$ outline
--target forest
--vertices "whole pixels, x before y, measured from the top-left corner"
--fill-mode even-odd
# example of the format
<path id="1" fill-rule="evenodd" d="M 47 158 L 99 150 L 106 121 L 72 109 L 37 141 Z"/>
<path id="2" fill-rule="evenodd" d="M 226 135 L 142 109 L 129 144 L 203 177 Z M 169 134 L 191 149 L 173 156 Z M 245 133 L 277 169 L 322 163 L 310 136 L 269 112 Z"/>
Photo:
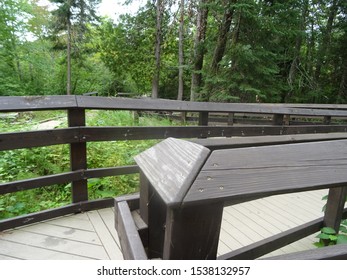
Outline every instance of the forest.
<path id="1" fill-rule="evenodd" d="M 17 95 L 59 95 L 95 92 L 102 96 L 114 96 L 121 93 L 161 98 L 197 101 L 238 102 L 342 103 L 347 102 L 347 1 L 343 0 L 149 0 L 134 14 L 123 14 L 117 20 L 97 15 L 96 10 L 102 0 L 50 0 L 50 5 L 42 6 L 39 0 L 0 0 L 0 96 Z M 136 0 L 124 0 L 124 6 Z"/>

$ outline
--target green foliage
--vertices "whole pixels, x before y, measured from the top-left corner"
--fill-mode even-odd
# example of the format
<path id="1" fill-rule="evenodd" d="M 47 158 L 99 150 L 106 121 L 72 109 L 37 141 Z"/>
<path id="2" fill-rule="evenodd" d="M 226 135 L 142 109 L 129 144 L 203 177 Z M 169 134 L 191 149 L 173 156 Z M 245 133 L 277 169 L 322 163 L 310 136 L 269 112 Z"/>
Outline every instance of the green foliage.
<path id="1" fill-rule="evenodd" d="M 57 145 L 47 147 L 13 150 L 0 152 L 0 184 L 2 183 L 61 173 L 69 171 L 69 145 Z M 66 185 L 57 185 L 3 195 L 0 195 L 0 219 L 61 206 L 71 202 L 71 184 Z M 156 139 L 146 141 L 121 141 L 93 142 L 87 144 L 88 156 L 88 168 L 99 168 L 131 165 L 135 164 L 133 157 L 143 151 L 157 143 Z M 172 123 L 166 118 L 159 119 L 155 117 L 142 115 L 136 123 L 132 112 L 124 111 L 101 111 L 89 110 L 87 114 L 87 126 L 167 126 Z M 89 179 L 88 186 L 89 198 L 93 199 L 118 196 L 122 194 L 137 192 L 139 179 L 137 174 L 110 177 Z M 10 115 L 0 120 L 0 132 L 31 130 L 39 123 L 47 120 L 62 119 L 64 112 L 60 111 L 42 111 L 25 113 L 20 115 Z M 66 120 L 63 120 L 62 126 L 66 126 Z"/>
<path id="2" fill-rule="evenodd" d="M 335 229 L 329 227 L 325 227 L 321 229 L 321 233 L 315 237 L 320 239 L 319 241 L 314 243 L 315 246 L 320 247 L 329 246 L 337 244 L 347 244 L 347 220 L 343 220 L 340 227 L 339 232 L 336 232 Z"/>

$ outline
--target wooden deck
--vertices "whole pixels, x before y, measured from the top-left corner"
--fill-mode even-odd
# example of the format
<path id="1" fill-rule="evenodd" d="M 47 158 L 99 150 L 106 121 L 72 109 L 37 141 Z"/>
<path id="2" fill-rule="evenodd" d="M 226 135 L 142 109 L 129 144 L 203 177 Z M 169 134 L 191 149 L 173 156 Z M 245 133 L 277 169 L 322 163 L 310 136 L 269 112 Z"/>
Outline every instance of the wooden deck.
<path id="1" fill-rule="evenodd" d="M 114 228 L 114 215 L 112 207 L 101 210 L 66 216 L 0 233 L 0 260 L 18 259 L 41 260 L 47 259 L 56 260 L 98 259 L 105 260 L 122 260 L 122 255 L 116 230 Z M 218 254 L 223 254 L 265 238 L 322 216 L 322 207 L 326 203 L 320 199 L 327 194 L 327 190 L 315 191 L 282 195 L 256 200 L 224 208 L 222 227 L 219 245 Z M 273 252 L 266 256 L 273 256 L 281 254 L 301 251 L 314 248 L 313 244 L 316 240 L 313 235 Z"/>

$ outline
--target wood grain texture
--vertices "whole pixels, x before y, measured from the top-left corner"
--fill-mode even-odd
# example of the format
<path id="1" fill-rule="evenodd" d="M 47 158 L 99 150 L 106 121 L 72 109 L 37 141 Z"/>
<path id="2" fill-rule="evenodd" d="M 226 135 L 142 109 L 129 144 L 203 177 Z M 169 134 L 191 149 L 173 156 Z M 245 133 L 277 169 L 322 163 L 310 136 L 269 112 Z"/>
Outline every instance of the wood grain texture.
<path id="1" fill-rule="evenodd" d="M 285 135 L 263 136 L 243 137 L 221 138 L 197 139 L 189 140 L 192 142 L 197 144 L 202 145 L 212 150 L 232 148 L 238 148 L 256 146 L 260 146 L 275 145 L 284 144 L 299 143 L 308 142 L 327 141 L 332 140 L 347 139 L 347 133 L 327 133 L 325 134 L 312 134 L 290 135 Z"/>
<path id="2" fill-rule="evenodd" d="M 129 260 L 143 260 L 148 258 L 145 251 L 140 237 L 133 219 L 132 220 L 132 215 L 128 205 L 126 201 L 119 201 L 115 206 L 117 209 L 116 213 L 117 213 L 116 219 L 118 220 L 117 225 L 117 230 L 120 241 L 121 246 L 124 259 Z"/>
<path id="3" fill-rule="evenodd" d="M 10 97 L 0 97 L 0 112 L 24 111 L 45 110 L 61 109 L 76 108 L 77 106 L 76 96 L 40 96 L 16 97 L 12 96 Z"/>
<path id="4" fill-rule="evenodd" d="M 60 129 L 37 131 L 6 133 L 0 134 L 0 150 L 7 150 L 24 148 L 39 147 L 52 145 L 98 141 L 131 140 L 156 139 L 164 139 L 168 137 L 185 138 L 193 138 L 247 136 L 262 136 L 266 137 L 276 135 L 281 136 L 299 134 L 317 134 L 328 133 L 327 138 L 332 137 L 343 138 L 342 134 L 347 131 L 347 126 L 343 125 L 313 125 L 309 126 L 305 125 L 297 126 L 250 126 L 244 125 L 231 127 L 225 126 L 212 127 L 200 126 L 176 127 L 151 127 L 149 130 L 148 127 L 75 127 Z M 227 144 L 231 141 L 225 140 Z M 210 144 L 212 148 L 214 144 Z"/>
<path id="5" fill-rule="evenodd" d="M 201 167 L 209 154 L 209 150 L 204 147 L 187 141 L 169 138 L 156 145 L 135 157 L 135 160 L 149 181 L 166 205 L 170 205 L 179 204 L 190 187 Z"/>
<path id="6" fill-rule="evenodd" d="M 338 188 L 330 189 L 329 192 L 325 210 L 324 221 L 324 226 L 334 228 L 339 233 L 339 229 L 346 200 L 347 196 L 347 187 L 340 187 L 342 188 Z"/>
<path id="7" fill-rule="evenodd" d="M 184 200 L 184 204 L 195 203 L 204 203 L 217 200 L 227 201 L 231 204 L 277 194 L 343 186 L 347 183 L 346 168 L 347 164 L 347 140 L 336 140 L 332 141 L 286 145 L 233 149 L 214 151 L 206 162 Z"/>
<path id="8" fill-rule="evenodd" d="M 140 99 L 86 96 L 31 96 L 29 97 L 0 97 L 0 112 L 7 112 L 35 110 L 80 108 L 91 109 L 108 109 L 131 110 L 144 110 L 155 111 L 159 110 L 170 111 L 203 112 L 220 112 L 251 113 L 279 114 L 317 116 L 347 116 L 344 105 L 320 105 L 304 104 L 300 105 L 296 104 L 261 104 L 223 103 L 201 102 L 192 102 L 156 99 L 146 98 L 148 99 Z"/>
<path id="9" fill-rule="evenodd" d="M 74 213 L 77 213 L 90 210 L 100 209 L 113 206 L 114 202 L 114 199 L 110 198 L 105 199 L 93 200 L 70 204 L 71 205 L 64 206 L 57 208 L 38 212 L 7 219 L 0 220 L 0 231 L 25 225 L 27 225 L 45 220 L 54 218 Z"/>
<path id="10" fill-rule="evenodd" d="M 203 260 L 208 259 L 216 259 L 223 209 L 223 205 L 219 203 L 213 203 L 206 205 L 201 205 L 176 209 L 168 209 L 166 221 L 165 241 L 163 251 L 163 259 L 167 260 L 176 259 L 196 260 L 199 259 Z"/>
<path id="11" fill-rule="evenodd" d="M 342 245 L 337 245 L 331 246 L 299 252 L 284 255 L 276 256 L 277 257 L 264 258 L 264 260 L 319 260 L 346 260 L 347 258 L 347 244 L 340 244 Z"/>
<path id="12" fill-rule="evenodd" d="M 343 110 L 326 110 L 311 108 L 298 108 L 283 106 L 274 106 L 266 104 L 223 103 L 203 102 L 192 102 L 145 98 L 146 99 L 115 98 L 76 96 L 77 100 L 78 106 L 82 108 L 97 109 L 110 109 L 133 110 L 144 110 L 155 111 L 159 110 L 166 111 L 211 112 L 244 112 L 255 113 L 278 114 L 299 115 L 322 116 L 326 115 L 333 116 L 346 116 L 347 112 Z"/>

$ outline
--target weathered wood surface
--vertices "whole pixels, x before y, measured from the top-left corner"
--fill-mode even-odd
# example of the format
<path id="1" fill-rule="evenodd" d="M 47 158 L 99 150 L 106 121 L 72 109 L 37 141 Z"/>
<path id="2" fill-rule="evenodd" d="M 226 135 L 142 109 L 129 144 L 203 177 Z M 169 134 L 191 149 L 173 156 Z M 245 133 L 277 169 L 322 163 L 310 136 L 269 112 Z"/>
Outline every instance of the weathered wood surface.
<path id="1" fill-rule="evenodd" d="M 277 256 L 275 257 L 265 258 L 263 259 L 270 260 L 346 260 L 347 258 L 347 244 L 340 244 L 342 245 L 337 245 L 331 246 L 299 252 L 283 255 Z"/>
<path id="2" fill-rule="evenodd" d="M 301 224 L 317 218 L 322 215 L 321 209 L 325 202 L 320 199 L 326 194 L 326 190 L 289 194 L 266 198 L 224 208 L 223 221 L 218 250 L 218 254 L 222 255 L 286 230 Z M 100 244 L 108 244 L 109 237 L 104 243 L 104 231 L 97 232 L 88 213 L 81 214 L 71 215 L 57 218 L 33 225 L 28 226 L 31 232 L 41 235 L 42 247 L 36 247 L 28 245 L 28 241 L 24 239 L 23 243 L 5 240 L 5 236 L 17 230 L 26 230 L 27 226 L 12 230 L 0 233 L 0 260 L 11 258 L 20 259 L 89 259 L 85 255 L 74 255 L 68 250 L 60 251 L 59 243 L 67 239 L 83 243 Z M 104 222 L 116 243 L 112 247 L 117 255 L 115 259 L 123 259 L 114 223 L 113 208 L 108 208 L 97 211 Z M 311 236 L 280 249 L 270 255 L 272 256 L 305 250 L 313 249 L 314 236 Z M 131 205 L 130 210 L 138 209 L 139 194 L 124 198 Z M 56 247 L 49 247 L 49 243 L 44 242 L 46 238 L 55 241 Z M 87 237 L 92 235 L 94 231 L 98 238 L 93 241 Z"/>
<path id="3" fill-rule="evenodd" d="M 343 211 L 347 196 L 347 190 L 346 183 L 345 187 L 330 189 L 329 192 L 327 201 L 326 206 L 324 220 L 324 226 L 334 228 L 338 233 L 339 231 L 340 225 L 343 213 Z"/>
<path id="4" fill-rule="evenodd" d="M 201 167 L 204 163 L 210 151 L 204 147 L 193 143 L 177 139 L 169 138 L 156 145 L 135 157 L 135 160 L 151 184 L 158 193 L 166 205 L 181 203 L 182 199 L 194 180 Z"/>
<path id="5" fill-rule="evenodd" d="M 256 242 L 252 244 L 245 246 L 241 248 L 227 253 L 219 257 L 218 259 L 223 260 L 253 260 L 258 258 L 268 253 L 272 252 L 289 244 L 296 241 L 308 236 L 314 233 L 319 231 L 323 226 L 323 218 L 318 218 L 318 219 L 296 227 L 292 229 L 288 230 Z"/>
<path id="6" fill-rule="evenodd" d="M 0 234 L 0 259 L 56 260 L 95 260 L 99 259 L 106 260 L 112 259 L 119 260 L 123 258 L 120 248 L 119 240 L 113 224 L 113 212 L 111 208 L 93 211 L 76 215 L 69 215 L 28 226 L 22 227 Z"/>
<path id="7" fill-rule="evenodd" d="M 77 143 L 70 143 L 70 165 L 71 171 L 83 170 L 87 170 L 87 147 L 85 142 L 81 142 Z M 78 180 L 72 181 L 72 202 L 74 203 L 82 201 L 88 201 L 88 191 L 87 182 L 86 178 L 81 178 Z M 85 113 L 85 109 L 69 109 L 68 114 L 68 123 L 69 127 L 80 126 L 85 126 L 86 124 Z"/>
<path id="8" fill-rule="evenodd" d="M 205 112 L 248 113 L 282 114 L 289 115 L 316 116 L 336 116 L 346 117 L 347 113 L 342 106 L 330 106 L 317 105 L 305 106 L 281 104 L 282 105 L 272 104 L 257 104 L 225 103 L 197 102 L 191 102 L 156 99 L 141 99 L 102 97 L 80 96 L 33 96 L 31 97 L 0 97 L 0 112 L 26 111 L 35 110 L 66 109 L 73 108 L 96 109 L 142 110 L 161 111 Z"/>
<path id="9" fill-rule="evenodd" d="M 223 210 L 223 206 L 219 203 L 212 203 L 207 205 L 201 205 L 184 208 L 172 208 L 168 209 L 166 221 L 165 238 L 163 252 L 163 259 L 169 260 L 172 259 L 180 260 L 184 259 L 188 260 L 197 259 L 216 259 Z"/>
<path id="10" fill-rule="evenodd" d="M 115 216 L 117 228 L 118 235 L 120 239 L 120 242 L 124 259 L 137 260 L 143 260 L 148 259 L 142 243 L 140 236 L 138 232 L 135 224 L 129 207 L 126 201 L 116 201 L 115 207 L 117 215 Z"/>
<path id="11" fill-rule="evenodd" d="M 206 138 L 210 137 L 263 136 L 306 134 L 337 133 L 343 133 L 347 132 L 347 125 L 341 125 L 283 126 L 258 126 L 250 125 L 248 126 L 222 126 L 214 127 L 198 126 L 176 127 L 151 127 L 149 130 L 148 127 L 74 127 L 70 128 L 39 131 L 8 133 L 0 134 L 0 151 L 5 150 L 46 146 L 71 143 L 73 144 L 97 141 L 134 140 L 157 139 L 165 139 L 169 137 L 182 138 Z"/>
<path id="12" fill-rule="evenodd" d="M 271 145 L 288 144 L 295 143 L 312 142 L 334 140 L 347 139 L 347 133 L 334 133 L 320 134 L 309 134 L 287 135 L 264 136 L 242 137 L 220 138 L 197 139 L 189 140 L 192 142 L 206 147 L 211 150 L 225 149 L 230 148 L 238 148 L 254 146 L 262 146 Z"/>
<path id="13" fill-rule="evenodd" d="M 218 200 L 230 203 L 237 203 L 262 197 L 283 193 L 295 192 L 334 187 L 345 186 L 347 181 L 346 167 L 347 163 L 347 139 L 321 142 L 247 148 L 222 150 L 213 152 L 206 162 L 183 201 L 184 204 L 198 203 L 202 204 Z"/>
<path id="14" fill-rule="evenodd" d="M 69 172 L 54 175 L 40 176 L 42 177 L 21 180 L 5 183 L 0 183 L 0 194 L 4 194 L 9 193 L 26 190 L 52 185 L 65 183 L 78 180 L 82 178 L 87 179 L 94 178 L 98 178 L 110 176 L 116 176 L 121 175 L 134 174 L 139 172 L 138 166 L 135 165 L 131 166 L 125 166 L 105 168 L 92 169 L 84 170 L 80 170 Z"/>
<path id="15" fill-rule="evenodd" d="M 8 97 L 0 97 L 0 112 L 28 111 L 41 110 L 52 110 L 63 109 L 76 108 L 77 106 L 76 96 L 43 96 L 13 97 L 15 96 Z"/>
<path id="16" fill-rule="evenodd" d="M 30 214 L 20 216 L 12 218 L 1 220 L 0 227 L 0 232 L 8 229 L 22 226 L 62 216 L 70 214 L 99 209 L 110 207 L 114 205 L 114 199 L 110 198 L 104 198 L 106 199 L 92 200 L 77 203 L 73 203 L 69 205 L 53 209 L 46 210 Z"/>

